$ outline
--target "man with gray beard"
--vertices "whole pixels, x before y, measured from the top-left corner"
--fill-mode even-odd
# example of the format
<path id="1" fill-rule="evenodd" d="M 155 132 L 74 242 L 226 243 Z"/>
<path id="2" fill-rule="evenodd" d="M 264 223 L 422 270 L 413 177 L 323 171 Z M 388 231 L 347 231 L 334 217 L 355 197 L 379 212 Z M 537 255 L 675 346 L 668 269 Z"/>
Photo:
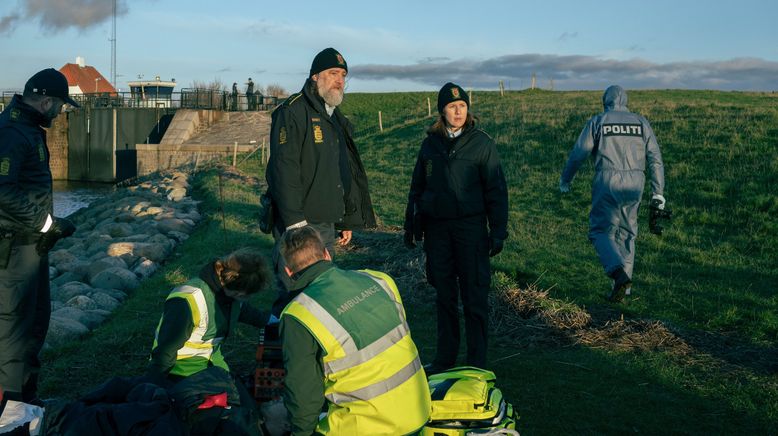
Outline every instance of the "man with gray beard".
<path id="1" fill-rule="evenodd" d="M 273 233 L 277 243 L 273 255 L 281 296 L 285 295 L 292 279 L 285 273 L 283 260 L 278 253 L 278 240 L 286 230 L 309 225 L 317 230 L 330 253 L 334 253 L 334 244 L 346 245 L 350 242 L 353 229 L 370 228 L 376 225 L 364 167 L 353 139 L 353 126 L 337 107 L 342 103 L 348 67 L 342 55 L 333 48 L 326 48 L 316 55 L 311 66 L 308 79 L 300 92 L 292 95 L 273 112 L 270 139 L 270 157 L 266 173 L 269 193 L 272 199 L 274 224 Z M 286 305 L 280 300 L 274 307 L 275 314 Z"/>

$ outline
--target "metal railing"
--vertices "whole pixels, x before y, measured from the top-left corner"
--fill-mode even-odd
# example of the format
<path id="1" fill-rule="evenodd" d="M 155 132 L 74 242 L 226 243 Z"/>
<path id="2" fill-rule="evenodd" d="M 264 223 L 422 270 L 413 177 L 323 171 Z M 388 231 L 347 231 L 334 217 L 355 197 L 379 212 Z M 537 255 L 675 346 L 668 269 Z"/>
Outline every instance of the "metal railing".
<path id="1" fill-rule="evenodd" d="M 265 111 L 274 109 L 283 99 L 273 96 L 239 94 L 235 95 L 225 91 L 191 88 L 185 88 L 180 91 L 174 92 L 169 95 L 151 95 L 141 96 L 131 92 L 97 93 L 76 94 L 71 97 L 83 107 L 94 108 L 171 108 L 194 109 L 209 109 L 229 111 Z M 0 95 L 0 107 L 4 107 L 9 104 L 14 94 L 22 93 L 19 91 L 3 91 Z"/>

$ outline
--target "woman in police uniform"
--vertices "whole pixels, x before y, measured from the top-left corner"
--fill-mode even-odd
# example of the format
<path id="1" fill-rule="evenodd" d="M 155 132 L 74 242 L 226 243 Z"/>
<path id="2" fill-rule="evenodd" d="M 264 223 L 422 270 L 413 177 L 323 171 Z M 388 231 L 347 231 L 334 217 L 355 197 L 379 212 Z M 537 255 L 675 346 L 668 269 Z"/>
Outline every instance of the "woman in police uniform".
<path id="1" fill-rule="evenodd" d="M 424 239 L 424 247 L 427 257 L 427 280 L 437 290 L 437 350 L 435 359 L 425 367 L 428 375 L 455 366 L 459 347 L 458 299 L 460 295 L 464 312 L 467 350 L 466 364 L 482 368 L 486 366 L 488 319 L 488 293 L 490 286 L 490 271 L 489 258 L 500 252 L 507 237 L 508 200 L 506 183 L 495 144 L 491 137 L 476 126 L 476 120 L 470 112 L 468 95 L 459 85 L 448 82 L 439 91 L 437 104 L 440 116 L 427 132 L 427 136 L 422 143 L 412 178 L 405 220 L 405 244 L 410 247 L 415 246 L 414 241 Z"/>

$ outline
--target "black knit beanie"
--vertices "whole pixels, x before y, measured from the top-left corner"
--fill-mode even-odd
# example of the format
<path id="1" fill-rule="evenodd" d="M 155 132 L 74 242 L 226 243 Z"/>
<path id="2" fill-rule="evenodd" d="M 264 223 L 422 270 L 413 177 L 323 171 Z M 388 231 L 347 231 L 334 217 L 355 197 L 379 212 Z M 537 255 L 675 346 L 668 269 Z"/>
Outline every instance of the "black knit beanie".
<path id="1" fill-rule="evenodd" d="M 464 101 L 469 108 L 470 103 L 468 95 L 463 88 L 453 83 L 448 82 L 439 90 L 437 105 L 439 113 L 444 114 L 444 109 L 449 103 L 460 100 Z"/>
<path id="2" fill-rule="evenodd" d="M 342 68 L 348 71 L 347 63 L 341 54 L 335 49 L 330 47 L 323 50 L 316 55 L 312 63 L 309 75 L 309 77 L 322 71 L 332 68 Z"/>

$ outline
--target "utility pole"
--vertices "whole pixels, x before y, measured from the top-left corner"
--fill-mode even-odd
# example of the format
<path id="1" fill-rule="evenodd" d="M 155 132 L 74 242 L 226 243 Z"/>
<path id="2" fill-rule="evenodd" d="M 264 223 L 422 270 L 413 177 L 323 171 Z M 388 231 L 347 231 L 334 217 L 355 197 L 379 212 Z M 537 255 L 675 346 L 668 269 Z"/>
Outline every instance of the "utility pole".
<path id="1" fill-rule="evenodd" d="M 117 88 L 116 79 L 116 38 L 117 16 L 117 0 L 113 0 L 113 9 L 112 26 L 111 49 L 111 82 L 112 86 L 116 89 Z"/>

